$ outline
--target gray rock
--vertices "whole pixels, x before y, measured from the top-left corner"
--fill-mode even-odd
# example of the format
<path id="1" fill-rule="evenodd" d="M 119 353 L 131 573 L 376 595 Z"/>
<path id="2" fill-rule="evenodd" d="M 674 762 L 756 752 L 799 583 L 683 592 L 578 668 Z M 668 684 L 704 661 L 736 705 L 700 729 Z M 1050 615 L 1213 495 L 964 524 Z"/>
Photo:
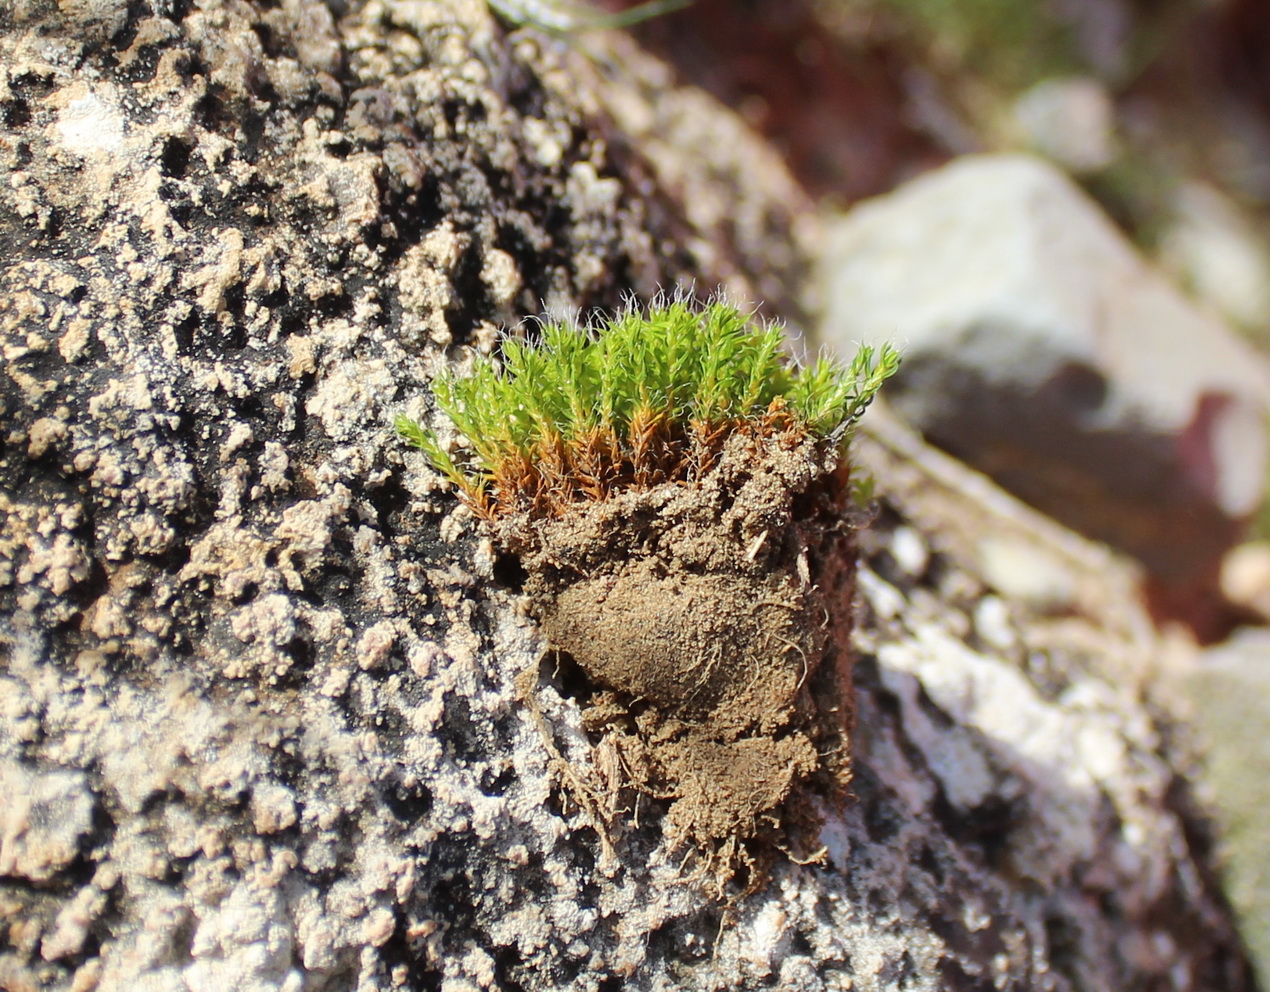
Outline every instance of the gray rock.
<path id="1" fill-rule="evenodd" d="M 659 68 L 617 41 L 601 67 L 528 33 L 507 37 L 478 2 L 43 3 L 30 0 L 20 21 L 1 17 L 0 351 L 0 761 L 5 787 L 0 844 L 0 988 L 27 990 L 167 990 L 788 989 L 1250 989 L 1238 942 L 1192 837 L 1198 823 L 1141 691 L 1156 649 L 1122 568 L 900 432 L 861 448 L 889 495 L 887 519 L 914 532 L 889 553 L 890 524 L 876 532 L 864 570 L 853 803 L 825 813 L 823 861 L 803 865 L 782 856 L 765 882 L 726 905 L 713 898 L 694 853 L 669 843 L 663 810 L 649 802 L 604 820 L 575 801 L 611 774 L 516 591 L 514 572 L 426 463 L 391 434 L 393 412 L 425 416 L 431 371 L 538 301 L 607 306 L 657 285 L 780 282 L 797 263 L 804 204 L 771 176 L 773 158 L 731 117 L 699 96 L 658 89 Z M 990 591 L 974 558 L 987 533 L 1047 546 L 1077 577 L 1061 622 Z M 639 128 L 682 135 L 650 164 L 626 138 Z M 711 189 L 732 215 L 678 204 L 680 189 Z"/>
<path id="2" fill-rule="evenodd" d="M 1270 847 L 1270 823 L 1264 814 L 1270 806 L 1270 728 L 1266 725 L 1270 706 L 1270 631 L 1249 628 L 1218 647 L 1205 651 L 1194 665 L 1185 670 L 1184 686 L 1206 746 L 1205 785 L 1211 792 L 1219 817 L 1227 892 L 1241 919 L 1242 931 L 1255 960 L 1263 984 L 1270 979 L 1270 875 L 1265 854 Z"/>
<path id="3" fill-rule="evenodd" d="M 827 302 L 822 338 L 843 351 L 856 342 L 894 341 L 906 351 L 906 363 L 888 395 L 893 405 L 929 438 L 988 474 L 1016 494 L 1065 523 L 1134 554 L 1169 585 L 1208 580 L 1262 498 L 1266 460 L 1266 418 L 1270 379 L 1265 363 L 1218 321 L 1196 309 L 1143 261 L 1090 200 L 1053 166 L 1020 156 L 967 157 L 847 213 L 830 231 L 822 276 Z"/>
<path id="4" fill-rule="evenodd" d="M 81 771 L 69 771 L 33 776 L 17 762 L 5 761 L 0 764 L 0 793 L 6 797 L 0 829 L 0 874 L 24 877 L 36 882 L 48 882 L 67 869 L 78 855 L 82 837 L 90 831 L 94 802 Z"/>

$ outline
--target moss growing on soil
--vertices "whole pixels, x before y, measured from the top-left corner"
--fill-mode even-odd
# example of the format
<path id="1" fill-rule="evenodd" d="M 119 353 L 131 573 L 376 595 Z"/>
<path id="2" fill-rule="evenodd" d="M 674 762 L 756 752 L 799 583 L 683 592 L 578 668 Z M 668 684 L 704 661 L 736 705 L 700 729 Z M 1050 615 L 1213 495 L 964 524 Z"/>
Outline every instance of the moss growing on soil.
<path id="1" fill-rule="evenodd" d="M 585 721 L 618 777 L 591 790 L 611 799 L 600 813 L 613 826 L 646 803 L 664 803 L 668 836 L 704 851 L 722 879 L 794 843 L 795 824 L 816 823 L 818 804 L 803 785 L 822 798 L 842 797 L 849 776 L 850 666 L 849 635 L 854 552 L 847 442 L 859 416 L 899 362 L 894 350 L 862 350 L 849 367 L 823 360 L 799 369 L 782 357 L 782 332 L 719 302 L 698 310 L 680 301 L 647 313 L 627 312 L 597 331 L 554 322 L 542 326 L 540 342 L 504 341 L 501 363 L 480 358 L 468 376 L 442 375 L 434 385 L 436 399 L 470 444 L 470 454 L 458 458 L 416 422 L 398 421 L 401 435 L 424 451 L 524 565 L 527 602 L 557 654 L 577 664 L 590 686 L 580 699 Z"/>
<path id="2" fill-rule="evenodd" d="M 559 321 L 543 323 L 539 342 L 503 341 L 501 361 L 479 358 L 468 375 L 441 374 L 432 385 L 436 400 L 471 445 L 471 457 L 458 462 L 432 433 L 407 417 L 398 418 L 397 429 L 408 442 L 420 448 L 484 517 L 522 510 L 550 516 L 579 500 L 601 500 L 629 487 L 642 488 L 668 481 L 696 482 L 710 470 L 728 438 L 738 431 L 764 436 L 786 433 L 843 442 L 879 388 L 899 365 L 895 350 L 862 347 L 848 368 L 824 359 L 802 368 L 792 368 L 781 352 L 783 333 L 778 324 L 762 324 L 727 303 L 713 302 L 699 311 L 681 300 L 643 314 L 631 309 L 597 330 Z"/>

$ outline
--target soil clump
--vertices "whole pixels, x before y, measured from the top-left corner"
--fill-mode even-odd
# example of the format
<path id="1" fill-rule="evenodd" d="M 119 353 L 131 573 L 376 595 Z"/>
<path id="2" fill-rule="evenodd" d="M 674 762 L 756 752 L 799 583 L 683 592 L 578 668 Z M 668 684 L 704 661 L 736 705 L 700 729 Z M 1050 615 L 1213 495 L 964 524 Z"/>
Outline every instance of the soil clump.
<path id="1" fill-rule="evenodd" d="M 851 525 L 844 510 L 846 470 L 834 445 L 793 430 L 773 435 L 739 430 L 724 446 L 716 464 L 691 484 L 668 483 L 570 507 L 556 519 L 509 518 L 501 525 L 504 542 L 522 558 L 531 611 L 541 623 L 552 647 L 575 661 L 597 690 L 583 701 L 585 724 L 618 759 L 612 791 L 632 790 L 667 801 L 670 834 L 712 853 L 731 852 L 751 861 L 764 840 L 784 847 L 792 843 L 791 825 L 818 822 L 814 804 L 799 786 L 807 783 L 824 798 L 842 799 L 849 778 L 850 684 L 849 632 L 854 550 Z"/>

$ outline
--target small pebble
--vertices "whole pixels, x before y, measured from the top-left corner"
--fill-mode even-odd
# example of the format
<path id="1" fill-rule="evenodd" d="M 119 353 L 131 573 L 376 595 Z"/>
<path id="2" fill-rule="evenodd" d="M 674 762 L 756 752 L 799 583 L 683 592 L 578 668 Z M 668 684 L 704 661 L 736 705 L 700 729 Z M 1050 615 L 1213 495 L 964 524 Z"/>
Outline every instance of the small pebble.
<path id="1" fill-rule="evenodd" d="M 1075 580 L 1068 570 L 1058 561 L 1033 544 L 1018 539 L 988 538 L 979 543 L 979 562 L 984 581 L 1008 599 L 1020 600 L 1037 609 L 1048 612 L 1060 612 L 1071 607 L 1076 599 Z"/>
<path id="2" fill-rule="evenodd" d="M 917 530 L 911 527 L 901 526 L 894 531 L 890 540 L 890 551 L 897 565 L 906 576 L 915 579 L 920 579 L 928 567 L 930 558 L 929 550 Z"/>
<path id="3" fill-rule="evenodd" d="M 1270 620 L 1270 542 L 1253 542 L 1235 548 L 1224 558 L 1221 574 L 1221 588 L 1223 593 L 1232 603 L 1255 611 Z"/>
<path id="4" fill-rule="evenodd" d="M 1009 611 L 1004 601 L 997 596 L 985 596 L 976 606 L 974 614 L 974 630 L 984 642 L 1004 652 L 1013 649 L 1017 643 L 1014 631 L 1011 625 Z"/>

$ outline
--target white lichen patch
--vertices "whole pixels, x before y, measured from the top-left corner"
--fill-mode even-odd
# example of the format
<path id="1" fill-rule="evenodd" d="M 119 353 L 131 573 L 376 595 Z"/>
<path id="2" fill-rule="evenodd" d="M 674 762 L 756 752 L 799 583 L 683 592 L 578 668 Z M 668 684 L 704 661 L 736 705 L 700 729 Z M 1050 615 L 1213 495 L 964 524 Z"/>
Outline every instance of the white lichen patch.
<path id="1" fill-rule="evenodd" d="M 90 570 L 90 560 L 77 533 L 81 518 L 80 510 L 70 502 L 51 506 L 12 501 L 5 492 L 0 491 L 0 512 L 5 518 L 5 526 L 0 532 L 0 588 L 15 588 L 25 609 L 31 610 L 66 593 L 88 578 Z"/>
<path id="2" fill-rule="evenodd" d="M 85 84 L 79 84 L 64 91 L 56 125 L 56 133 L 66 151 L 84 158 L 96 156 L 112 157 L 121 150 L 124 142 L 124 118 L 113 96 L 113 88 L 101 87 L 94 89 Z"/>

